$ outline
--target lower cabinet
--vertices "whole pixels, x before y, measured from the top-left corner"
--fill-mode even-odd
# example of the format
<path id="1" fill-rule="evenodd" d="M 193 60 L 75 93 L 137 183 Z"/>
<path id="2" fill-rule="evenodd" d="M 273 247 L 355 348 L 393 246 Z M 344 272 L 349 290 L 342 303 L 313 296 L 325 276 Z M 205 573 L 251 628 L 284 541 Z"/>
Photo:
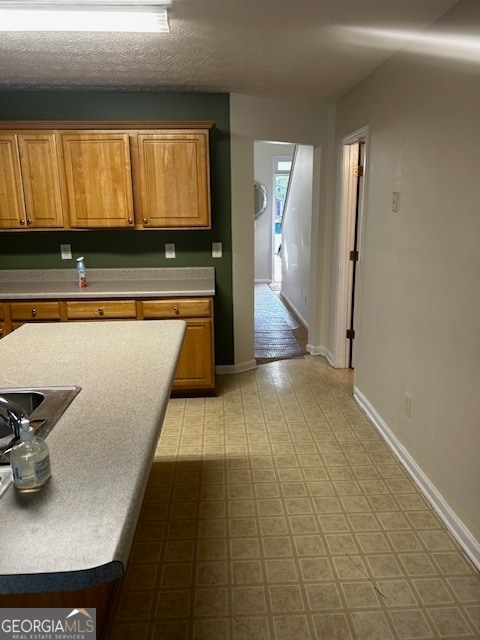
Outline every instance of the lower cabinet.
<path id="1" fill-rule="evenodd" d="M 50 301 L 14 301 L 0 304 L 0 337 L 6 334 L 27 322 L 124 320 L 152 320 L 181 319 L 186 322 L 187 328 L 184 342 L 173 384 L 173 391 L 179 394 L 196 393 L 213 393 L 215 388 L 214 357 L 213 299 L 209 297 L 187 298 L 172 298 L 164 299 L 114 299 Z"/>
<path id="2" fill-rule="evenodd" d="M 140 313 L 142 318 L 146 320 L 159 319 L 181 319 L 186 321 L 187 329 L 182 350 L 173 385 L 173 390 L 213 390 L 215 386 L 214 371 L 213 313 L 213 303 L 211 298 L 171 298 L 167 299 L 142 301 Z"/>

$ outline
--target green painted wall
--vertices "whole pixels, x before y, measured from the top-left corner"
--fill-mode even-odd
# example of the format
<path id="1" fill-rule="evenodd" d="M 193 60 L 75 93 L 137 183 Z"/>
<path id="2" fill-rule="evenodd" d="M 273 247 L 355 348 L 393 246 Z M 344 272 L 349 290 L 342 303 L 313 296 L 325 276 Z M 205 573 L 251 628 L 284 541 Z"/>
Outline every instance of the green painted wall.
<path id="1" fill-rule="evenodd" d="M 212 229 L 195 231 L 144 231 L 122 230 L 38 232 L 16 232 L 0 233 L 0 269 L 39 268 L 74 268 L 74 261 L 63 261 L 60 257 L 60 243 L 71 243 L 73 256 L 85 255 L 87 268 L 214 266 L 216 272 L 215 323 L 217 364 L 233 364 L 233 338 L 231 222 L 230 145 L 229 94 L 156 93 L 76 92 L 0 92 L 0 120 L 167 120 L 171 121 L 210 120 L 216 123 L 210 142 L 212 221 Z M 176 260 L 164 259 L 164 245 L 168 241 L 176 244 Z M 223 242 L 223 258 L 211 259 L 211 242 Z"/>

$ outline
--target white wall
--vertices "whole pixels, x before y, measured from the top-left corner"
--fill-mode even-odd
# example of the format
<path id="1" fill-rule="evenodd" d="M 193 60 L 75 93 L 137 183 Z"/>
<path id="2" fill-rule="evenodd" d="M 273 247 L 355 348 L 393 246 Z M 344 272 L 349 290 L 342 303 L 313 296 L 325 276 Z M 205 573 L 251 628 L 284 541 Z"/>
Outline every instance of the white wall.
<path id="1" fill-rule="evenodd" d="M 369 124 L 368 170 L 363 244 L 364 250 L 360 265 L 361 294 L 358 315 L 355 384 L 360 397 L 421 470 L 477 541 L 470 540 L 473 549 L 480 539 L 480 334 L 479 329 L 480 307 L 478 255 L 480 244 L 480 182 L 478 175 L 480 140 L 480 65 L 477 51 L 470 52 L 469 61 L 455 58 L 463 49 L 451 50 L 445 37 L 467 35 L 480 21 L 479 2 L 464 0 L 427 32 L 431 43 L 438 36 L 439 47 L 422 44 L 394 57 L 338 103 L 336 117 L 337 145 L 344 135 Z M 403 413 L 405 392 L 413 396 L 410 420 Z M 400 192 L 400 209 L 396 215 L 391 209 L 393 191 Z"/>
<path id="2" fill-rule="evenodd" d="M 302 322 L 305 327 L 309 327 L 309 295 L 311 251 L 313 179 L 313 146 L 299 145 L 296 151 L 290 179 L 288 198 L 284 215 L 282 234 L 282 281 L 281 292 Z"/>
<path id="3" fill-rule="evenodd" d="M 273 242 L 272 232 L 275 209 L 274 174 L 274 157 L 280 155 L 293 156 L 294 145 L 273 144 L 265 141 L 254 141 L 254 178 L 266 187 L 268 198 L 268 204 L 267 211 L 254 223 L 255 231 L 255 282 L 272 282 L 273 275 L 272 268 Z"/>
<path id="4" fill-rule="evenodd" d="M 326 182 L 328 163 L 320 162 L 322 147 L 328 145 L 331 120 L 331 111 L 325 106 L 257 98 L 233 93 L 230 97 L 230 126 L 232 189 L 232 253 L 235 362 L 233 369 L 238 371 L 255 366 L 254 353 L 254 243 L 253 192 L 254 140 L 283 141 L 314 146 L 314 190 L 316 194 L 312 225 L 321 230 L 330 223 L 325 221 L 328 189 Z M 315 335 L 323 336 L 329 328 L 320 324 L 325 320 L 319 309 L 322 295 L 325 290 L 323 279 L 329 264 L 328 254 L 330 245 L 326 245 L 326 254 L 321 253 L 311 286 L 310 311 L 315 316 Z"/>

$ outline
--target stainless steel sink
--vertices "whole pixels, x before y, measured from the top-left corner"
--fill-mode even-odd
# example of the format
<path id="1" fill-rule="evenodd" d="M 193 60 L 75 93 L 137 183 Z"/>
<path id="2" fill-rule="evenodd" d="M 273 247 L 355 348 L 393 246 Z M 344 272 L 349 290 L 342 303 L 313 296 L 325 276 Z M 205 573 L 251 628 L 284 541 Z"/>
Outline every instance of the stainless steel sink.
<path id="1" fill-rule="evenodd" d="M 0 395 L 6 399 L 14 402 L 24 410 L 37 435 L 46 438 L 56 423 L 79 392 L 82 387 L 72 385 L 59 387 L 9 388 L 0 388 Z M 0 466 L 9 464 L 9 451 L 15 443 L 15 439 L 13 435 L 0 438 Z"/>

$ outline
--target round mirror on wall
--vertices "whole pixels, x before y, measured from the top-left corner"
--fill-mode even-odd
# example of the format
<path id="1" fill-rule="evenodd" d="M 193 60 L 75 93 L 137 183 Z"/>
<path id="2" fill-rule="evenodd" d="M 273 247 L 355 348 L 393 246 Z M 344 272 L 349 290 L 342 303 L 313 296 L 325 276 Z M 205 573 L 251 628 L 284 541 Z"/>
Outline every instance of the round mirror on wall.
<path id="1" fill-rule="evenodd" d="M 254 181 L 254 215 L 255 221 L 266 211 L 268 203 L 268 199 L 267 192 L 265 186 L 257 181 Z"/>

